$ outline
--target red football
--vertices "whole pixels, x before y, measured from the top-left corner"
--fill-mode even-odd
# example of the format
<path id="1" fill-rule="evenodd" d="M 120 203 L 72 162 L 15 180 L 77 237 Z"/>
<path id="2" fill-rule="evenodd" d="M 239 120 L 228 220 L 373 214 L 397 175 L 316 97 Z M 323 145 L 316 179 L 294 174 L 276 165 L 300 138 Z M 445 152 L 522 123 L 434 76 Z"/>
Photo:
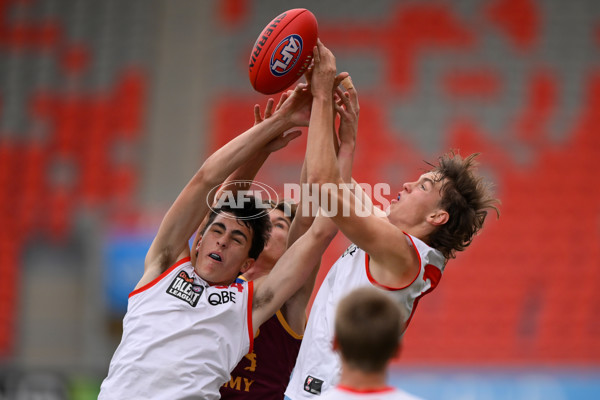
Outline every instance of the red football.
<path id="1" fill-rule="evenodd" d="M 316 18 L 311 12 L 305 9 L 298 8 L 289 10 L 281 14 L 271 21 L 262 31 L 252 49 L 249 62 L 249 76 L 251 84 L 255 90 L 264 94 L 274 94 L 286 89 L 300 78 L 310 64 L 318 35 L 318 27 Z"/>

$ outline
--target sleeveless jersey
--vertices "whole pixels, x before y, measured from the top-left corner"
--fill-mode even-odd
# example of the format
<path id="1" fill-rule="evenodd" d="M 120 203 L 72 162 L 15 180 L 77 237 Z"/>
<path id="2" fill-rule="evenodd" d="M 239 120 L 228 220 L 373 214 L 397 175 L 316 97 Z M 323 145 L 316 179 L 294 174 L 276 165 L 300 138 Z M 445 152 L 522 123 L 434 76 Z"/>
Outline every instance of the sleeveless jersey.
<path id="1" fill-rule="evenodd" d="M 401 288 L 393 288 L 377 283 L 370 274 L 368 254 L 355 245 L 350 246 L 331 268 L 318 291 L 313 303 L 304 337 L 293 373 L 285 394 L 293 400 L 306 399 L 316 399 L 316 396 L 329 390 L 338 382 L 341 364 L 338 355 L 332 348 L 335 314 L 337 303 L 348 293 L 355 288 L 372 285 L 383 290 L 405 311 L 408 318 L 406 324 L 410 321 L 420 298 L 434 289 L 440 280 L 444 268 L 445 260 L 441 252 L 430 247 L 416 237 L 406 234 L 407 241 L 416 252 L 420 263 L 419 273 L 409 285 Z"/>
<path id="2" fill-rule="evenodd" d="M 419 398 L 398 389 L 391 387 L 384 388 L 380 390 L 365 391 L 361 391 L 346 387 L 340 386 L 332 388 L 332 389 L 321 397 L 318 399 L 325 400 L 420 400 Z"/>
<path id="3" fill-rule="evenodd" d="M 229 379 L 229 373 L 243 356 L 252 350 L 253 341 L 252 318 L 252 303 L 253 283 L 235 283 L 229 286 L 210 286 L 196 274 L 188 256 L 178 262 L 150 283 L 134 291 L 129 295 L 128 308 L 123 323 L 123 337 L 111 361 L 107 377 L 101 385 L 100 400 L 117 399 L 219 399 L 219 387 Z"/>
<path id="4" fill-rule="evenodd" d="M 247 354 L 238 364 L 231 374 L 231 379 L 220 388 L 221 400 L 246 399 L 265 400 L 274 399 L 282 399 L 298 354 L 302 338 L 290 328 L 279 310 L 271 318 L 261 325 L 254 340 L 254 352 Z"/>

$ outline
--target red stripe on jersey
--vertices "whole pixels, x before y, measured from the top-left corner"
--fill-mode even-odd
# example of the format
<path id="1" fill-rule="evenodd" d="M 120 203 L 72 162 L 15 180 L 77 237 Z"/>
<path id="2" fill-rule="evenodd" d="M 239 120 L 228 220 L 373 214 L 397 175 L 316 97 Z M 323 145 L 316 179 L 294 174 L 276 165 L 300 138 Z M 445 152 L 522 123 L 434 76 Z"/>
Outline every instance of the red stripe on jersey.
<path id="1" fill-rule="evenodd" d="M 416 253 L 418 259 L 419 267 L 417 274 L 410 283 L 402 287 L 396 287 L 398 288 L 388 286 L 380 283 L 375 280 L 372 276 L 370 272 L 369 264 L 370 258 L 369 260 L 369 256 L 365 251 L 365 259 L 366 257 L 365 263 L 367 276 L 370 282 L 375 285 L 387 290 L 391 291 L 395 291 L 404 289 L 412 285 L 416 281 L 420 274 L 421 268 L 421 257 L 419 252 L 417 248 L 412 239 L 412 237 L 405 232 L 402 232 L 407 236 L 411 242 L 413 248 Z"/>
<path id="2" fill-rule="evenodd" d="M 342 385 L 338 385 L 337 388 L 344 391 L 355 393 L 385 393 L 390 392 L 395 390 L 395 388 L 394 387 L 386 386 L 381 388 L 367 389 L 358 389 L 347 386 Z"/>
<path id="3" fill-rule="evenodd" d="M 174 269 L 186 262 L 188 262 L 192 259 L 188 256 L 183 258 L 177 262 L 165 271 L 156 278 L 147 284 L 131 292 L 128 297 L 131 298 L 131 297 L 148 289 L 155 285 L 157 283 Z"/>
<path id="4" fill-rule="evenodd" d="M 423 268 L 425 269 L 424 273 L 423 280 L 429 279 L 431 283 L 431 287 L 427 290 L 419 295 L 414 301 L 411 313 L 406 323 L 407 328 L 414 314 L 418 304 L 421 298 L 435 289 L 441 279 L 442 273 L 438 268 L 432 265 L 428 264 Z"/>

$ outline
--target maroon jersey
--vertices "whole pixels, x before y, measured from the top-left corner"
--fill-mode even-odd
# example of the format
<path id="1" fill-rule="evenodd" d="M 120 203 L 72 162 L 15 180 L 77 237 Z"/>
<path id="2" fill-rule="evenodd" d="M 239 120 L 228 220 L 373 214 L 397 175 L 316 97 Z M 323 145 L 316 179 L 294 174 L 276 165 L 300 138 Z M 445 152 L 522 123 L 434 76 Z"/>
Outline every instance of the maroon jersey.
<path id="1" fill-rule="evenodd" d="M 291 372 L 295 364 L 302 338 L 291 330 L 280 311 L 279 311 L 260 327 L 257 335 L 254 340 L 254 351 L 244 356 L 232 372 L 230 381 L 225 383 L 220 389 L 221 399 L 249 399 L 264 400 L 274 399 L 283 400 L 284 392 L 289 382 Z"/>

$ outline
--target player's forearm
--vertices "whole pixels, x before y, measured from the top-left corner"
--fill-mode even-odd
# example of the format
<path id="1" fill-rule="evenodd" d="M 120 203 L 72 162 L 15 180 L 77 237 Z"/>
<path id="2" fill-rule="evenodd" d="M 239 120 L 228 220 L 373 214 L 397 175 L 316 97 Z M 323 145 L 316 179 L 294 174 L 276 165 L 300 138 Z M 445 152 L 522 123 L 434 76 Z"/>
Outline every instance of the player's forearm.
<path id="1" fill-rule="evenodd" d="M 339 175 L 336 154 L 331 134 L 333 119 L 332 109 L 333 107 L 332 97 L 318 97 L 313 99 L 311 117 L 308 132 L 308 137 L 306 154 L 307 166 L 307 178 L 309 184 L 314 183 L 320 184 L 332 182 L 336 184 L 339 180 Z"/>
<path id="2" fill-rule="evenodd" d="M 297 333 L 302 333 L 304 329 L 306 310 L 307 305 L 313 291 L 321 260 L 319 259 L 312 267 L 308 276 L 304 283 L 285 303 L 283 309 L 285 318 L 292 328 Z M 317 216 L 314 221 L 315 229 L 321 231 L 320 236 L 324 248 L 328 247 L 331 242 L 335 237 L 338 231 L 336 226 L 331 219 L 323 216 Z"/>
<path id="3" fill-rule="evenodd" d="M 152 263 L 157 258 L 164 259 L 166 263 L 174 261 L 176 256 L 183 250 L 191 236 L 202 221 L 208 210 L 208 204 L 212 204 L 216 188 L 235 170 L 250 159 L 271 140 L 281 132 L 288 128 L 285 118 L 274 117 L 255 126 L 233 139 L 210 156 L 203 164 L 179 195 L 165 216 L 147 257 L 147 263 Z"/>
<path id="4" fill-rule="evenodd" d="M 309 229 L 313 222 L 315 215 L 313 215 L 309 212 L 304 212 L 302 199 L 305 197 L 305 193 L 307 181 L 307 161 L 305 156 L 305 158 L 302 165 L 300 179 L 300 200 L 297 205 L 296 213 L 289 230 L 286 247 L 288 248 Z"/>
<path id="5" fill-rule="evenodd" d="M 265 150 L 260 151 L 253 157 L 239 167 L 229 176 L 227 180 L 246 180 L 251 181 L 253 180 L 268 158 L 270 154 Z"/>
<path id="6" fill-rule="evenodd" d="M 231 173 L 223 183 L 222 188 L 227 188 L 227 190 L 232 191 L 234 196 L 235 196 L 238 190 L 248 190 L 250 187 L 252 182 L 270 155 L 267 151 L 259 151 L 256 155 L 241 165 L 232 173 Z M 227 185 L 231 182 L 238 182 L 234 185 Z"/>
<path id="7" fill-rule="evenodd" d="M 257 155 L 265 146 L 268 142 L 284 131 L 291 127 L 289 123 L 283 118 L 278 117 L 274 116 L 251 128 L 233 139 L 228 143 L 217 151 L 207 159 L 202 167 L 205 171 L 205 175 L 219 184 L 225 180 L 230 174 Z"/>
<path id="8" fill-rule="evenodd" d="M 309 277 L 312 271 L 312 267 L 318 263 L 329 242 L 319 231 L 313 229 L 314 225 L 309 231 L 293 244 L 280 258 L 271 272 L 265 276 L 259 281 L 255 281 L 255 289 L 253 305 L 253 320 L 258 326 L 280 309 L 287 300 L 300 289 Z"/>
<path id="9" fill-rule="evenodd" d="M 352 171 L 355 151 L 355 147 L 354 143 L 344 143 L 344 142 L 340 144 L 337 157 L 340 175 L 342 181 L 346 183 L 350 183 L 352 178 Z"/>

